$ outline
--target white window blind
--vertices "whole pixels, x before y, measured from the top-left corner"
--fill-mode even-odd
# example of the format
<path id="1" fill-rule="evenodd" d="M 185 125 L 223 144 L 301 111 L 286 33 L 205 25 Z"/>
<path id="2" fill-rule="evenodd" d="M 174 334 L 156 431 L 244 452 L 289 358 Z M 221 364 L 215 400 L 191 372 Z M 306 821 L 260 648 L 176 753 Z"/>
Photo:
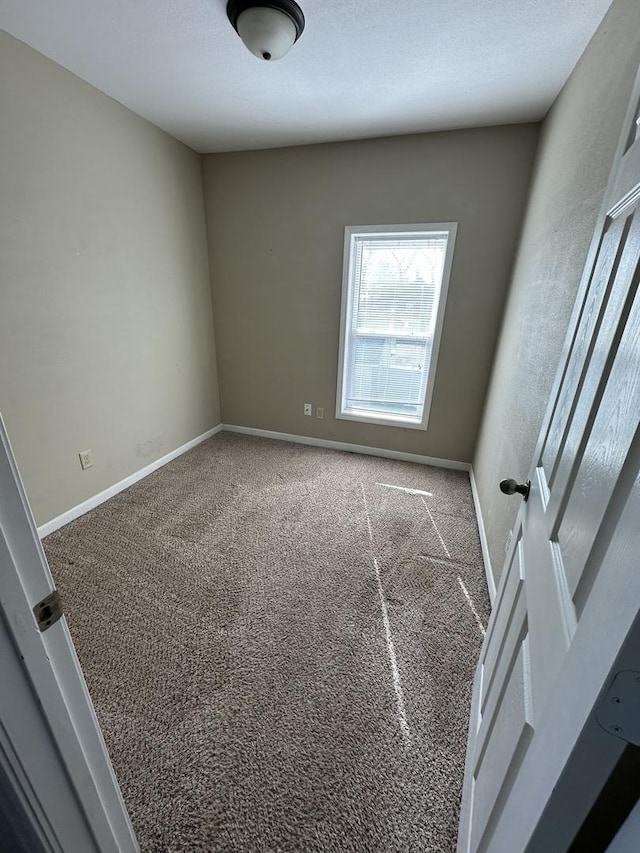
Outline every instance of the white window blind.
<path id="1" fill-rule="evenodd" d="M 434 356 L 434 342 L 437 330 L 452 226 L 436 230 L 371 233 L 348 229 L 348 254 L 345 280 L 346 292 L 343 296 L 341 384 L 338 416 L 423 426 L 425 421 L 425 404 Z"/>

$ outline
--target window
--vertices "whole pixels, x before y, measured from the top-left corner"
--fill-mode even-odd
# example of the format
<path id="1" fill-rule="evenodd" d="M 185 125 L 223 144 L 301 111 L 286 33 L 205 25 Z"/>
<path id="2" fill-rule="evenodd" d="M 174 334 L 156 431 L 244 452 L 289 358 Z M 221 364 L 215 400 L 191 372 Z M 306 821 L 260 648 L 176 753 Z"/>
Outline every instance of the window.
<path id="1" fill-rule="evenodd" d="M 427 225 L 346 227 L 337 405 L 337 418 L 422 429 L 426 429 L 434 381 L 439 342 L 456 231 L 456 223 Z"/>

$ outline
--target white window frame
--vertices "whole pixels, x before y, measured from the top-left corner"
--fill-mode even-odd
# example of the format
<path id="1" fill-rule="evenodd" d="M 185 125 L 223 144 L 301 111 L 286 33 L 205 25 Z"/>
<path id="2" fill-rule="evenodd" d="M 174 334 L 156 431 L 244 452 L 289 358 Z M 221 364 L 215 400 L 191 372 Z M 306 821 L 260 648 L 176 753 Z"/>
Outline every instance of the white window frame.
<path id="1" fill-rule="evenodd" d="M 336 418 L 364 423 L 424 430 L 427 429 L 437 369 L 437 364 L 445 311 L 457 229 L 457 222 L 411 224 L 350 226 L 345 227 L 338 369 L 336 408 Z M 344 391 L 345 387 L 345 373 L 346 335 L 351 326 L 351 302 L 350 295 L 353 282 L 352 269 L 352 248 L 356 237 L 365 235 L 372 237 L 391 234 L 404 235 L 427 234 L 431 232 L 446 232 L 448 236 L 438 307 L 435 323 L 428 378 L 426 388 L 423 415 L 421 422 L 396 414 L 376 412 L 370 416 L 364 413 L 353 414 L 345 411 Z"/>

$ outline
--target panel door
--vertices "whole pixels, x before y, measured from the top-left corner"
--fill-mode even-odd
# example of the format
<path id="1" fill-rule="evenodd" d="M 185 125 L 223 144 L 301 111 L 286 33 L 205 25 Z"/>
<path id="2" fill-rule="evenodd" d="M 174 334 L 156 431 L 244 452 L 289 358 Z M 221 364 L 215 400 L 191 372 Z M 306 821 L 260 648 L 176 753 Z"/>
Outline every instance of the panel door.
<path id="1" fill-rule="evenodd" d="M 637 542 L 639 522 L 633 515 L 639 492 L 640 425 L 640 185 L 639 76 L 593 240 L 562 359 L 530 472 L 530 494 L 519 513 L 476 674 L 458 851 L 464 853 L 519 853 L 527 849 L 542 813 L 553 796 L 558 777 L 592 709 L 640 606 L 640 571 L 634 573 L 611 556 Z M 610 760 L 601 761 L 602 780 L 593 775 L 593 796 L 623 744 L 611 735 Z M 571 817 L 579 827 L 580 809 L 573 801 Z"/>

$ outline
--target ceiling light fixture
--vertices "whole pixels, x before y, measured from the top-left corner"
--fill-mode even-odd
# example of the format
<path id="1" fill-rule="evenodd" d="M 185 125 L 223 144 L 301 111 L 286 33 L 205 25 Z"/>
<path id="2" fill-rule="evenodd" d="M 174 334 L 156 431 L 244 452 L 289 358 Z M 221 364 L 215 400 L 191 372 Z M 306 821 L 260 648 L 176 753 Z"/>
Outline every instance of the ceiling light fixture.
<path id="1" fill-rule="evenodd" d="M 305 20 L 303 12 L 294 0 L 267 0 L 263 3 L 258 0 L 229 0 L 226 9 L 229 20 L 247 48 L 253 55 L 267 62 L 282 58 L 298 39 L 304 30 Z"/>

